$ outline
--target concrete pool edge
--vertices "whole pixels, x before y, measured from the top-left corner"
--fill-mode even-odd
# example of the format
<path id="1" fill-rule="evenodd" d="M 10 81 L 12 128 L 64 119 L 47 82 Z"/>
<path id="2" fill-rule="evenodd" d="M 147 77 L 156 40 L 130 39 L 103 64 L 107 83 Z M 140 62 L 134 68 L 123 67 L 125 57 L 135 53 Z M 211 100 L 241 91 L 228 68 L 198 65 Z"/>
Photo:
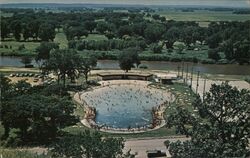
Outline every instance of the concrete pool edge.
<path id="1" fill-rule="evenodd" d="M 134 129 L 129 130 L 127 129 L 110 128 L 108 129 L 98 129 L 91 127 L 90 120 L 84 119 L 83 118 L 80 122 L 85 126 L 89 128 L 98 130 L 98 131 L 110 133 L 117 134 L 132 134 L 143 133 L 153 131 L 161 128 L 165 126 L 166 125 L 166 121 L 164 119 L 161 124 L 161 125 L 158 126 L 152 129 L 148 128 L 142 130 Z"/>
<path id="2" fill-rule="evenodd" d="M 173 102 L 175 99 L 175 95 L 173 100 L 169 100 L 163 103 L 163 104 L 152 106 L 159 111 L 155 111 L 157 116 L 158 117 L 154 118 L 152 113 L 152 120 L 156 119 L 158 121 L 156 125 L 153 125 L 153 121 L 149 123 L 146 127 L 130 128 L 118 128 L 108 127 L 108 126 L 103 128 L 101 125 L 96 123 L 94 119 L 89 119 L 85 117 L 79 121 L 83 124 L 83 125 L 89 128 L 104 132 L 110 133 L 123 134 L 132 134 L 148 132 L 156 130 L 161 128 L 165 126 L 166 125 L 166 121 L 164 115 L 165 111 L 169 104 Z M 86 114 L 86 109 L 94 108 L 88 105 L 84 100 L 82 100 L 80 96 L 84 93 L 89 91 L 93 91 L 94 89 L 98 89 L 104 87 L 115 84 L 116 85 L 123 85 L 125 81 L 129 82 L 125 84 L 135 84 L 134 82 L 138 81 L 138 80 L 110 80 L 108 81 L 101 81 L 101 86 L 96 87 L 80 92 L 75 93 L 74 96 L 74 101 L 83 106 L 85 112 Z M 140 81 L 140 79 L 138 83 L 143 83 L 142 86 L 144 85 L 148 86 L 153 82 L 145 81 Z M 164 89 L 160 89 L 160 90 L 165 91 L 169 93 L 172 93 L 168 90 Z M 156 89 L 158 88 L 152 87 L 148 87 L 151 88 Z M 105 82 L 108 84 L 103 84 L 103 82 Z"/>

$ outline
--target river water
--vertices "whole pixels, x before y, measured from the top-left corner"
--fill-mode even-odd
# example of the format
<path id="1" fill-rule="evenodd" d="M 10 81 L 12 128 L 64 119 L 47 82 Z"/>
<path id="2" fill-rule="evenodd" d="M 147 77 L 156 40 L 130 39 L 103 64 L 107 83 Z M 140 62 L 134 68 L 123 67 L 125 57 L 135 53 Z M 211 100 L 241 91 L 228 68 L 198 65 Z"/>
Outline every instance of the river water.
<path id="1" fill-rule="evenodd" d="M 184 65 L 184 69 L 186 72 L 186 68 L 188 64 L 189 73 L 192 67 L 194 72 L 200 71 L 202 73 L 214 74 L 235 75 L 250 75 L 250 65 L 243 65 L 231 64 L 223 65 L 209 64 L 205 64 L 193 63 L 185 62 Z M 178 70 L 178 66 L 179 67 L 183 66 L 181 62 L 176 62 L 156 61 L 142 61 L 142 64 L 147 65 L 148 69 L 159 70 Z M 16 57 L 14 57 L 0 56 L 0 66 L 6 66 L 23 67 L 24 65 L 20 62 L 22 58 Z M 115 60 L 99 60 L 97 64 L 97 68 L 104 69 L 120 69 L 119 66 L 118 62 Z M 32 64 L 37 65 L 35 61 L 33 59 Z"/>

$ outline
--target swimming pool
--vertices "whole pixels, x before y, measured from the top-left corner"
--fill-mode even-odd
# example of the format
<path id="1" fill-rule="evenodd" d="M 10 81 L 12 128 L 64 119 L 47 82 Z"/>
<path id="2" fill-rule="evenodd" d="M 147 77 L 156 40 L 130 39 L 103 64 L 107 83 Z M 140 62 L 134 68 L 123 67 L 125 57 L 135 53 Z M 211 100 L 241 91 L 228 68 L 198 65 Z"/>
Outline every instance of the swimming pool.
<path id="1" fill-rule="evenodd" d="M 147 86 L 148 83 L 144 81 L 136 81 L 127 83 L 121 80 L 115 82 L 115 83 L 111 81 L 112 84 L 108 84 L 105 86 L 86 92 L 81 95 L 81 99 L 84 100 L 87 105 L 96 109 L 96 116 L 95 121 L 98 125 L 102 125 L 107 126 L 113 128 L 135 128 L 144 127 L 148 125 L 152 122 L 152 107 L 155 107 L 169 100 L 170 100 L 170 94 L 164 90 L 153 88 Z"/>

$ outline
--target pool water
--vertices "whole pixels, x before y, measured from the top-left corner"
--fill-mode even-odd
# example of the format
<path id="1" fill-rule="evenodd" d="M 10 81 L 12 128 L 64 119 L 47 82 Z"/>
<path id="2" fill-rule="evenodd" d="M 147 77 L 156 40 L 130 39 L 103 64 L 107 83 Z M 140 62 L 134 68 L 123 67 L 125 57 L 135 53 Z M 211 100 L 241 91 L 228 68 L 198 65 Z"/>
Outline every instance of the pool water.
<path id="1" fill-rule="evenodd" d="M 167 92 L 159 89 L 149 88 L 145 85 L 129 84 L 121 85 L 111 85 L 103 87 L 90 91 L 83 93 L 81 97 L 88 105 L 96 108 L 97 112 L 96 123 L 100 125 L 103 125 L 114 128 L 127 128 L 129 127 L 133 128 L 142 127 L 148 125 L 152 122 L 152 117 L 151 115 L 152 107 L 159 105 L 166 101 L 170 98 Z"/>

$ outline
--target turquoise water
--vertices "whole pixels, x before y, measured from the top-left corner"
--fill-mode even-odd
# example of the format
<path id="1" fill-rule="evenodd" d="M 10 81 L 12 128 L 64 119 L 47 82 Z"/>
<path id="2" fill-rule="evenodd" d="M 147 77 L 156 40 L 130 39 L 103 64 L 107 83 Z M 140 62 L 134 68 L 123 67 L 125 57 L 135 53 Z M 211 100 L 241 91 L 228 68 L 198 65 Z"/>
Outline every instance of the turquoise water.
<path id="1" fill-rule="evenodd" d="M 87 92 L 82 95 L 82 99 L 86 101 L 89 106 L 95 107 L 97 111 L 96 122 L 97 124 L 115 128 L 142 127 L 150 124 L 152 120 L 151 111 L 152 107 L 159 105 L 165 101 L 169 99 L 169 94 L 161 90 L 144 87 L 136 85 L 110 85 L 112 86 L 99 88 L 93 91 Z"/>

